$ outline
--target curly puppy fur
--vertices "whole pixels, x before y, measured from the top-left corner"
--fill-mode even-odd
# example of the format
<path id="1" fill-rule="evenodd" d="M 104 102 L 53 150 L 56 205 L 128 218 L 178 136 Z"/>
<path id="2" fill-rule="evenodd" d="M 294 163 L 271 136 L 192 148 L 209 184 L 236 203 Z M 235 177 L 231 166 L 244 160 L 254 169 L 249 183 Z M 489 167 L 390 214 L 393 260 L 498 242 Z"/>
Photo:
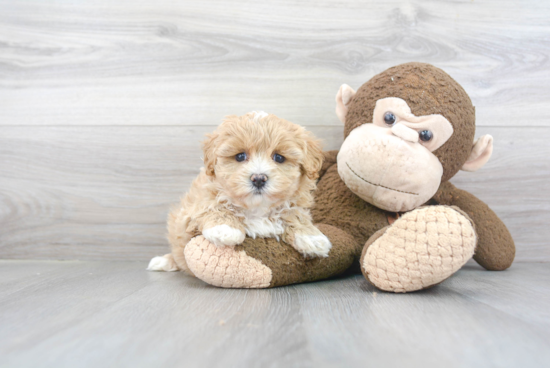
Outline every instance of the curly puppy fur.
<path id="1" fill-rule="evenodd" d="M 233 246 L 243 243 L 245 236 L 265 238 L 274 237 L 289 243 L 306 257 L 326 257 L 331 247 L 330 241 L 312 224 L 309 209 L 313 204 L 313 193 L 323 160 L 321 143 L 302 127 L 272 115 L 252 112 L 243 116 L 228 116 L 218 128 L 203 141 L 204 166 L 177 208 L 172 210 L 168 219 L 168 238 L 173 252 L 163 257 L 154 257 L 148 269 L 170 271 L 183 270 L 189 272 L 183 253 L 184 247 L 194 237 L 201 234 L 216 246 Z M 262 175 L 266 182 L 259 188 L 254 185 L 253 176 Z M 283 162 L 275 161 L 275 155 L 283 156 Z"/>

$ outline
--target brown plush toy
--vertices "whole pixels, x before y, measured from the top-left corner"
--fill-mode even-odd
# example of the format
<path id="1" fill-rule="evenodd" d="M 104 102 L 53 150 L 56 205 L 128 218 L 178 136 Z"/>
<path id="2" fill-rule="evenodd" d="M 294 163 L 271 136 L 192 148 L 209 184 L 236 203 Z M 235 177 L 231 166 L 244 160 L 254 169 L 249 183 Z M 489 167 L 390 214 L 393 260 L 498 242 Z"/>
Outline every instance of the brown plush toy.
<path id="1" fill-rule="evenodd" d="M 321 231 L 329 238 L 333 245 L 328 258 L 305 259 L 290 246 L 272 239 L 245 239 L 244 243 L 234 248 L 218 248 L 200 236 L 193 239 L 185 248 L 184 255 L 194 275 L 209 283 L 224 287 L 264 288 L 323 279 L 360 268 L 367 280 L 382 290 L 400 292 L 420 290 L 440 283 L 457 271 L 472 257 L 487 270 L 504 270 L 510 266 L 515 256 L 514 243 L 506 227 L 489 207 L 471 194 L 456 188 L 448 181 L 460 170 L 475 171 L 487 162 L 492 152 L 492 136 L 483 136 L 474 142 L 475 126 L 474 106 L 461 86 L 442 70 L 428 64 L 408 63 L 391 68 L 372 78 L 356 92 L 347 85 L 342 86 L 337 95 L 337 115 L 345 125 L 344 133 L 345 139 L 340 151 L 327 152 L 315 196 L 315 206 L 312 210 L 313 219 Z"/>

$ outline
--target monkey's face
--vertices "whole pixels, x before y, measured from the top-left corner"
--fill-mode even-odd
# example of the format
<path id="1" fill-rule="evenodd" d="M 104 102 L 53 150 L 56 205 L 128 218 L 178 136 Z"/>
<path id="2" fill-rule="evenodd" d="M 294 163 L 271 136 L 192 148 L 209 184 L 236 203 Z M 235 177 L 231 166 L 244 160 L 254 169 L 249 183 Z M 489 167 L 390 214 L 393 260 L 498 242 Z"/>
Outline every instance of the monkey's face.
<path id="1" fill-rule="evenodd" d="M 368 122 L 352 130 L 344 142 L 337 157 L 339 174 L 351 191 L 366 201 L 384 210 L 395 212 L 409 211 L 427 202 L 437 192 L 444 171 L 440 161 L 432 152 L 443 145 L 453 134 L 453 127 L 447 119 L 440 114 L 415 116 L 405 100 L 394 97 L 378 99 L 374 110 L 372 123 Z"/>

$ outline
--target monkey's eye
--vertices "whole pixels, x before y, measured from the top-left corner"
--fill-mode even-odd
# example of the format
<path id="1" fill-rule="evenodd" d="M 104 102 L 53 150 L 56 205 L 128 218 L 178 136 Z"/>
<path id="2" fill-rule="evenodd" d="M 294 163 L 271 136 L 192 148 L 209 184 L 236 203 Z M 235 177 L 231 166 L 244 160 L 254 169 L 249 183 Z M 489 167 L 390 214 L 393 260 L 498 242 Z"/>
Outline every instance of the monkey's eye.
<path id="1" fill-rule="evenodd" d="M 384 122 L 388 125 L 392 125 L 395 123 L 396 119 L 395 115 L 391 112 L 386 112 L 384 115 Z"/>
<path id="2" fill-rule="evenodd" d="M 425 142 L 429 141 L 433 138 L 433 134 L 431 131 L 427 130 L 422 130 L 424 131 L 419 132 L 419 136 L 420 140 L 424 141 Z"/>
<path id="3" fill-rule="evenodd" d="M 238 153 L 235 157 L 236 161 L 239 162 L 245 161 L 247 158 L 247 157 L 246 153 L 242 152 L 243 153 Z"/>
<path id="4" fill-rule="evenodd" d="M 278 163 L 283 163 L 285 161 L 285 157 L 279 154 L 274 154 L 273 156 L 273 160 Z"/>

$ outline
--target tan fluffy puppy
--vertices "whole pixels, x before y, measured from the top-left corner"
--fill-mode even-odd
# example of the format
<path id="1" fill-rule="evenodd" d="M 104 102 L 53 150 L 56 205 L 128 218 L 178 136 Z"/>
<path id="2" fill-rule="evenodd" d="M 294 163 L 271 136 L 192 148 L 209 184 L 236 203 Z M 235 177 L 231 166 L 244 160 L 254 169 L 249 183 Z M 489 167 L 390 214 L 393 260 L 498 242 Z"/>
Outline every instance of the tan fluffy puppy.
<path id="1" fill-rule="evenodd" d="M 320 143 L 304 128 L 270 114 L 253 112 L 242 116 L 230 116 L 203 142 L 204 166 L 177 208 L 170 213 L 168 220 L 168 238 L 173 252 L 162 257 L 156 257 L 151 260 L 148 269 L 162 271 L 188 270 L 183 253 L 184 246 L 194 237 L 201 234 L 212 243 L 218 246 L 234 246 L 243 242 L 246 235 L 250 237 L 275 237 L 291 245 L 306 257 L 327 257 L 332 244 L 312 223 L 309 209 L 313 203 L 312 193 L 323 159 Z"/>

